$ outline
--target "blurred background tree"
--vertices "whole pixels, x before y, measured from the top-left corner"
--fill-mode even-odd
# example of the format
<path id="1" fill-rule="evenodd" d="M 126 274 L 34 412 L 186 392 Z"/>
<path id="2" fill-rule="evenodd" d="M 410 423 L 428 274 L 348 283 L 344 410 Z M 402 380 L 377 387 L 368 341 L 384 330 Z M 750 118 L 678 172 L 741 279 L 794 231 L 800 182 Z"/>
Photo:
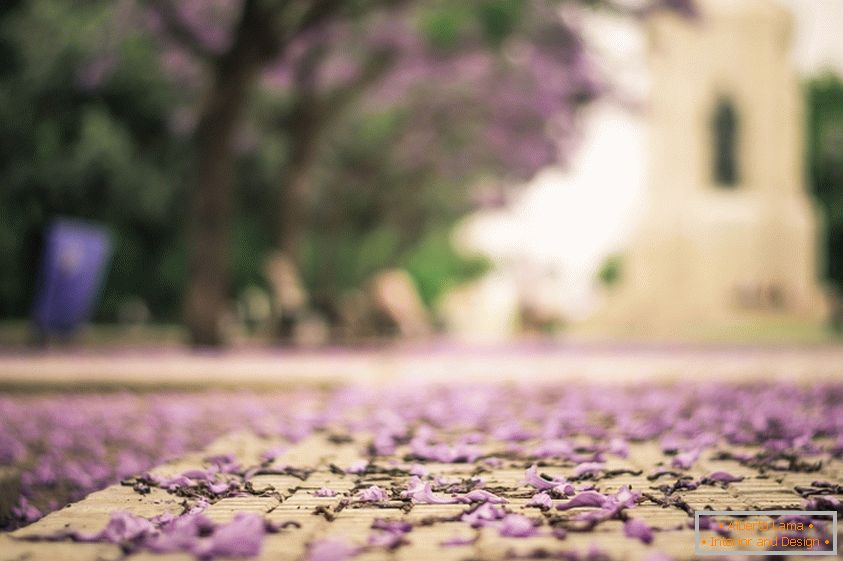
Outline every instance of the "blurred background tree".
<path id="1" fill-rule="evenodd" d="M 44 226 L 55 215 L 81 216 L 110 224 L 116 239 L 115 261 L 108 278 L 99 320 L 115 320 L 128 303 L 141 301 L 157 320 L 171 321 L 183 316 L 194 343 L 221 344 L 223 320 L 234 298 L 250 285 L 267 287 L 264 258 L 275 248 L 290 257 L 301 273 L 315 309 L 335 323 L 343 295 L 361 288 L 376 272 L 399 266 L 409 271 L 428 305 L 447 287 L 481 272 L 484 265 L 456 256 L 448 240 L 449 226 L 473 204 L 471 188 L 484 178 L 526 178 L 546 164 L 563 160 L 575 143 L 578 110 L 606 90 L 585 49 L 577 23 L 578 9 L 622 9 L 637 17 L 663 5 L 690 13 L 689 0 L 652 1 L 644 9 L 630 10 L 609 1 L 429 0 L 316 0 L 304 3 L 275 0 L 152 0 L 92 1 L 76 7 L 57 0 L 7 1 L 0 8 L 0 113 L 0 167 L 4 181 L 0 202 L 6 217 L 0 226 L 0 248 L 5 266 L 0 273 L 0 313 L 7 318 L 27 315 L 33 283 Z"/>
<path id="2" fill-rule="evenodd" d="M 808 113 L 807 140 L 807 160 L 813 191 L 823 209 L 825 220 L 827 278 L 839 295 L 843 293 L 843 80 L 838 76 L 829 73 L 818 77 L 808 82 L 806 90 Z"/>

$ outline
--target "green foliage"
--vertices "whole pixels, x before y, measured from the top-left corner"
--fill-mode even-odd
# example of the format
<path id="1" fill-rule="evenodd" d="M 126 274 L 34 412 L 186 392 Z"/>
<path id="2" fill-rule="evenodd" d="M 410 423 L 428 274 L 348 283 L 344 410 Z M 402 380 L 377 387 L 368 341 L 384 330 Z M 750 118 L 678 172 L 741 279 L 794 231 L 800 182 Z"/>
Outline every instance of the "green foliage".
<path id="1" fill-rule="evenodd" d="M 317 306 L 330 317 L 336 311 L 339 299 L 349 291 L 363 287 L 377 273 L 388 268 L 403 267 L 413 276 L 424 302 L 429 305 L 449 287 L 482 274 L 486 269 L 485 262 L 464 258 L 455 253 L 448 239 L 449 226 L 468 209 L 463 186 L 446 182 L 434 175 L 420 172 L 411 165 L 382 158 L 391 145 L 399 141 L 403 130 L 403 115 L 397 111 L 350 112 L 335 129 L 320 158 L 319 172 L 314 177 L 312 206 L 302 262 L 302 274 Z"/>
<path id="2" fill-rule="evenodd" d="M 493 0 L 481 3 L 478 9 L 478 15 L 483 29 L 484 35 L 491 44 L 498 46 L 514 31 L 520 22 L 526 4 L 520 0 Z"/>
<path id="3" fill-rule="evenodd" d="M 824 211 L 826 223 L 826 257 L 828 278 L 837 288 L 843 290 L 843 80 L 838 76 L 827 74 L 809 81 L 806 88 L 806 96 L 808 109 L 807 132 L 807 160 L 813 191 Z"/>
<path id="4" fill-rule="evenodd" d="M 523 0 L 470 0 L 458 3 L 446 1 L 434 2 L 422 9 L 419 18 L 419 29 L 432 47 L 445 51 L 452 50 L 470 38 L 476 38 L 493 47 L 500 47 L 504 42 L 518 27 L 527 8 Z"/>
<path id="5" fill-rule="evenodd" d="M 616 285 L 621 280 L 623 264 L 623 257 L 620 255 L 611 255 L 606 260 L 598 272 L 598 278 L 603 285 L 609 287 Z"/>
<path id="6" fill-rule="evenodd" d="M 0 1 L 0 261 L 0 317 L 25 317 L 30 310 L 45 228 L 59 216 L 86 218 L 106 225 L 114 236 L 115 250 L 97 319 L 112 321 L 125 301 L 143 299 L 157 320 L 178 320 L 186 273 L 185 210 L 193 153 L 188 121 L 196 115 L 195 88 L 176 81 L 161 62 L 173 44 L 142 30 L 113 29 L 120 3 L 98 0 L 75 3 L 62 0 Z M 467 209 L 465 176 L 458 182 L 412 148 L 396 151 L 414 129 L 413 109 L 362 109 L 360 103 L 325 131 L 313 175 L 301 263 L 303 277 L 318 307 L 330 317 L 343 293 L 363 286 L 375 273 L 390 267 L 406 267 L 417 282 L 424 301 L 431 305 L 450 286 L 481 274 L 488 264 L 456 255 L 447 238 L 450 227 Z M 260 91 L 250 101 L 245 130 L 238 132 L 237 200 L 231 251 L 232 297 L 249 284 L 263 285 L 263 258 L 277 241 L 279 196 L 284 188 L 293 131 L 284 128 L 290 113 L 290 93 Z M 467 44 L 472 48 L 499 47 L 521 26 L 526 4 L 520 0 L 474 0 L 455 2 L 433 0 L 420 6 L 417 24 L 433 47 L 446 51 Z M 451 126 L 447 107 L 429 116 L 442 125 L 434 136 L 444 152 L 455 154 L 470 150 L 477 130 Z M 349 12 L 369 4 L 348 2 Z M 460 104 L 461 111 L 480 111 Z"/>
<path id="7" fill-rule="evenodd" d="M 421 239 L 417 245 L 408 252 L 404 258 L 405 267 L 414 279 L 423 301 L 430 307 L 448 290 L 462 283 L 476 278 L 488 272 L 491 266 L 488 260 L 481 257 L 468 258 L 457 253 L 454 249 L 449 236 L 449 230 L 433 230 Z"/>
<path id="8" fill-rule="evenodd" d="M 0 270 L 0 316 L 26 316 L 31 303 L 43 232 L 51 220 L 59 216 L 85 217 L 108 225 L 115 236 L 114 262 L 107 279 L 100 317 L 113 318 L 123 299 L 140 295 L 160 317 L 174 317 L 181 288 L 175 248 L 180 247 L 182 186 L 187 154 L 182 139 L 174 137 L 169 129 L 169 114 L 180 98 L 178 91 L 159 71 L 157 54 L 153 45 L 136 37 L 117 47 L 113 69 L 102 83 L 85 85 L 82 76 L 93 65 L 105 63 L 98 45 L 112 2 L 90 2 L 74 5 L 58 1 L 40 0 L 3 12 L 0 21 L 0 42 L 9 53 L 11 62 L 0 71 L 0 177 L 4 178 L 0 195 L 0 208 L 7 209 L 0 224 L 0 252 L 4 266 Z"/>

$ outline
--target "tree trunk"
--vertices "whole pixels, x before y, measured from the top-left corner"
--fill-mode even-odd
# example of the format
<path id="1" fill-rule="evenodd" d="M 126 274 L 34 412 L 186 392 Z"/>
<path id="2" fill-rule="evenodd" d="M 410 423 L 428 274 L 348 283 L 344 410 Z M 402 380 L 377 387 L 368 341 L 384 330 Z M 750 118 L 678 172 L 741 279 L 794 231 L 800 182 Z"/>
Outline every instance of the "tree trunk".
<path id="1" fill-rule="evenodd" d="M 309 100 L 302 100 L 292 120 L 291 133 L 291 158 L 286 174 L 286 180 L 280 192 L 279 207 L 279 216 L 278 247 L 300 268 L 300 251 L 305 229 L 308 223 L 307 214 L 307 199 L 310 189 L 312 169 L 315 162 L 319 136 L 319 124 L 315 109 Z"/>
<path id="2" fill-rule="evenodd" d="M 260 60 L 259 46 L 255 42 L 254 25 L 260 25 L 253 2 L 245 2 L 243 14 L 230 49 L 216 60 L 213 70 L 213 81 L 207 98 L 202 107 L 194 137 L 195 153 L 193 185 L 189 192 L 188 225 L 188 276 L 184 306 L 184 320 L 194 344 L 204 346 L 218 346 L 224 343 L 221 325 L 228 303 L 230 250 L 234 179 L 234 164 L 233 141 L 249 89 L 255 81 Z"/>

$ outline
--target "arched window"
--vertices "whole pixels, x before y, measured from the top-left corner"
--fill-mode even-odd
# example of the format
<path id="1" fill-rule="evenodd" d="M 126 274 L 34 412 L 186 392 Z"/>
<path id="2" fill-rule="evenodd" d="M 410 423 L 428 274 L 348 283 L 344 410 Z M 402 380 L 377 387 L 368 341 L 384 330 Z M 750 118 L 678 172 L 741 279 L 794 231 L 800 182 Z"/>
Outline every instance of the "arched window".
<path id="1" fill-rule="evenodd" d="M 716 104 L 712 118 L 713 160 L 713 177 L 716 184 L 725 187 L 735 187 L 739 180 L 739 170 L 737 157 L 738 147 L 738 118 L 733 102 L 727 98 L 720 98 Z"/>

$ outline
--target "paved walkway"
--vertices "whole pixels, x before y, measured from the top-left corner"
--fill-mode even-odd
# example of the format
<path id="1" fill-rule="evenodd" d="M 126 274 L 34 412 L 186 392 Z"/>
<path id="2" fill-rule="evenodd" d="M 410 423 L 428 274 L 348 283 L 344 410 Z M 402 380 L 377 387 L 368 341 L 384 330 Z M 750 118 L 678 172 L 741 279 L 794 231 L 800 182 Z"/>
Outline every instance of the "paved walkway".
<path id="1" fill-rule="evenodd" d="M 205 506 L 204 513 L 214 523 L 225 524 L 241 513 L 256 513 L 281 529 L 265 538 L 259 558 L 274 561 L 344 561 L 343 556 L 315 558 L 313 547 L 334 536 L 358 552 L 353 561 L 486 560 L 554 558 L 656 560 L 693 558 L 695 541 L 689 514 L 699 510 L 803 509 L 805 490 L 820 481 L 832 487 L 813 489 L 812 495 L 843 498 L 843 462 L 829 457 L 816 469 L 799 463 L 779 469 L 720 457 L 709 446 L 689 470 L 657 475 L 672 466 L 657 441 L 629 442 L 629 456 L 608 455 L 595 479 L 576 482 L 576 486 L 593 483 L 597 492 L 612 497 L 625 485 L 642 494 L 635 507 L 624 512 L 629 519 L 642 519 L 654 532 L 651 545 L 626 535 L 622 519 L 602 521 L 593 531 L 578 531 L 576 518 L 595 509 L 585 507 L 562 511 L 528 505 L 537 490 L 525 483 L 526 456 L 507 452 L 518 438 L 507 432 L 518 427 L 486 427 L 479 460 L 468 463 L 421 462 L 439 499 L 468 491 L 473 477 L 483 478 L 485 489 L 506 500 L 500 515 L 523 515 L 535 525 L 528 538 L 508 535 L 494 524 L 476 528 L 462 517 L 475 514 L 478 504 L 425 504 L 401 496 L 413 478 L 409 443 L 398 441 L 395 450 L 372 457 L 367 451 L 374 435 L 349 423 L 316 431 L 294 445 L 251 433 L 235 433 L 222 438 L 207 449 L 152 471 L 162 479 L 209 467 L 209 456 L 228 454 L 248 472 L 249 466 L 260 466 L 264 473 L 227 475 L 231 490 L 207 495 L 175 482 L 169 491 L 148 482 L 111 486 L 11 534 L 0 534 L 0 561 L 165 559 L 169 561 L 196 559 L 187 553 L 160 555 L 107 543 L 80 543 L 61 536 L 93 534 L 102 530 L 117 511 L 150 518 L 167 513 L 178 515 Z M 691 380 L 697 382 L 789 381 L 804 382 L 843 380 L 843 347 L 681 347 L 580 345 L 563 347 L 541 346 L 477 350 L 437 348 L 322 353 L 240 352 L 228 354 L 161 353 L 0 355 L 0 386 L 30 388 L 98 386 L 170 387 L 220 385 L 282 386 L 356 382 L 373 389 L 386 381 L 407 389 L 416 381 L 463 382 L 514 380 L 616 382 Z M 461 403 L 444 399 L 425 410 L 425 396 L 407 401 L 417 419 L 432 417 L 458 421 Z M 773 432 L 779 419 L 789 418 L 787 395 L 770 394 L 781 406 L 761 408 L 762 401 L 750 398 L 740 412 L 741 421 L 752 422 L 753 403 L 762 410 Z M 542 472 L 571 479 L 581 461 L 550 454 L 539 465 Z M 381 526 L 397 521 L 410 523 L 397 548 L 383 546 Z M 574 423 L 565 430 L 577 435 L 578 422 L 601 426 L 600 415 L 592 420 L 586 409 L 569 419 L 562 410 L 559 423 Z M 370 403 L 358 412 L 352 398 L 348 407 L 363 418 L 397 414 Z M 545 423 L 553 408 L 537 410 L 524 402 L 521 409 L 534 422 Z M 440 423 L 442 439 L 471 437 L 456 424 Z M 720 470 L 743 479 L 730 483 L 705 482 L 704 477 Z M 818 402 L 835 416 L 839 412 L 838 391 Z M 367 503 L 364 492 L 375 485 L 387 495 Z M 704 417 L 721 416 L 716 403 L 703 403 Z M 349 466 L 374 458 L 363 473 L 348 473 Z M 288 445 L 281 455 L 262 463 L 265 452 Z M 757 449 L 729 445 L 730 453 L 753 455 Z M 600 405 L 602 390 L 582 394 Z M 322 487 L 339 494 L 322 498 L 314 495 Z M 519 402 L 505 392 L 500 403 Z M 675 423 L 683 423 L 682 410 L 675 410 Z M 802 412 L 802 420 L 812 420 L 810 407 Z M 484 462 L 484 454 L 493 454 L 499 461 Z M 682 481 L 696 483 L 696 489 L 683 488 Z M 458 399 L 472 399 L 468 387 Z M 653 416 L 670 402 L 661 400 Z M 828 451 L 836 445 L 831 441 L 822 443 Z M 565 529 L 564 540 L 553 531 Z M 557 495 L 554 506 L 566 501 Z"/>
<path id="2" fill-rule="evenodd" d="M 615 473 L 594 482 L 602 493 L 616 493 L 624 484 L 645 494 L 642 503 L 628 511 L 630 518 L 644 520 L 654 531 L 654 542 L 649 545 L 624 535 L 622 521 L 609 520 L 590 532 L 569 531 L 563 540 L 552 535 L 549 525 L 592 509 L 579 508 L 561 513 L 527 506 L 536 490 L 525 484 L 524 462 L 510 461 L 478 471 L 476 463 L 425 464 L 430 474 L 461 482 L 479 474 L 485 481 L 485 488 L 506 499 L 505 510 L 524 515 L 542 525 L 533 537 L 503 537 L 492 527 L 475 529 L 458 518 L 475 507 L 462 504 L 418 504 L 398 499 L 411 477 L 400 449 L 392 458 L 381 458 L 362 475 L 346 474 L 336 468 L 359 461 L 369 434 L 320 433 L 301 441 L 264 466 L 267 475 L 254 475 L 244 496 L 217 498 L 204 512 L 214 523 L 229 523 L 238 512 L 258 513 L 274 524 L 290 523 L 285 529 L 266 538 L 259 559 L 270 561 L 300 561 L 308 558 L 309 547 L 320 540 L 337 538 L 364 549 L 354 561 L 495 560 L 523 558 L 556 558 L 563 554 L 601 552 L 605 559 L 693 559 L 694 530 L 688 524 L 693 520 L 683 508 L 725 510 L 800 509 L 803 498 L 794 490 L 819 479 L 843 484 L 843 463 L 833 460 L 816 473 L 780 472 L 765 474 L 731 460 L 702 459 L 686 474 L 697 480 L 712 472 L 725 471 L 745 479 L 736 483 L 701 485 L 697 490 L 673 492 L 672 507 L 659 504 L 666 496 L 660 486 L 674 482 L 676 477 L 648 478 L 667 459 L 653 443 L 632 445 L 628 458 L 609 460 L 605 473 Z M 186 554 L 156 555 L 139 551 L 126 556 L 119 546 L 111 544 L 37 541 L 41 538 L 69 532 L 94 533 L 106 526 L 111 514 L 120 510 L 148 518 L 166 513 L 180 514 L 195 504 L 195 498 L 182 490 L 169 493 L 156 487 L 141 495 L 128 485 L 114 485 L 10 535 L 0 535 L 0 557 L 4 560 L 186 560 L 194 558 Z M 261 464 L 261 455 L 281 442 L 248 434 L 231 434 L 202 452 L 156 469 L 153 473 L 164 478 L 209 466 L 202 458 L 234 452 L 236 461 L 246 466 Z M 378 520 L 410 522 L 412 529 L 403 537 L 404 544 L 394 549 L 368 545 Z M 389 498 L 370 503 L 360 501 L 360 491 L 375 485 L 385 490 Z M 572 464 L 548 460 L 541 470 L 571 477 Z M 313 494 L 322 487 L 338 491 L 335 497 L 318 497 Z M 461 540 L 465 545 L 442 546 L 448 540 Z M 306 473 L 287 470 L 289 466 L 308 469 Z M 716 534 L 705 531 L 701 534 L 709 540 Z M 501 442 L 491 444 L 490 450 L 505 444 Z"/>

